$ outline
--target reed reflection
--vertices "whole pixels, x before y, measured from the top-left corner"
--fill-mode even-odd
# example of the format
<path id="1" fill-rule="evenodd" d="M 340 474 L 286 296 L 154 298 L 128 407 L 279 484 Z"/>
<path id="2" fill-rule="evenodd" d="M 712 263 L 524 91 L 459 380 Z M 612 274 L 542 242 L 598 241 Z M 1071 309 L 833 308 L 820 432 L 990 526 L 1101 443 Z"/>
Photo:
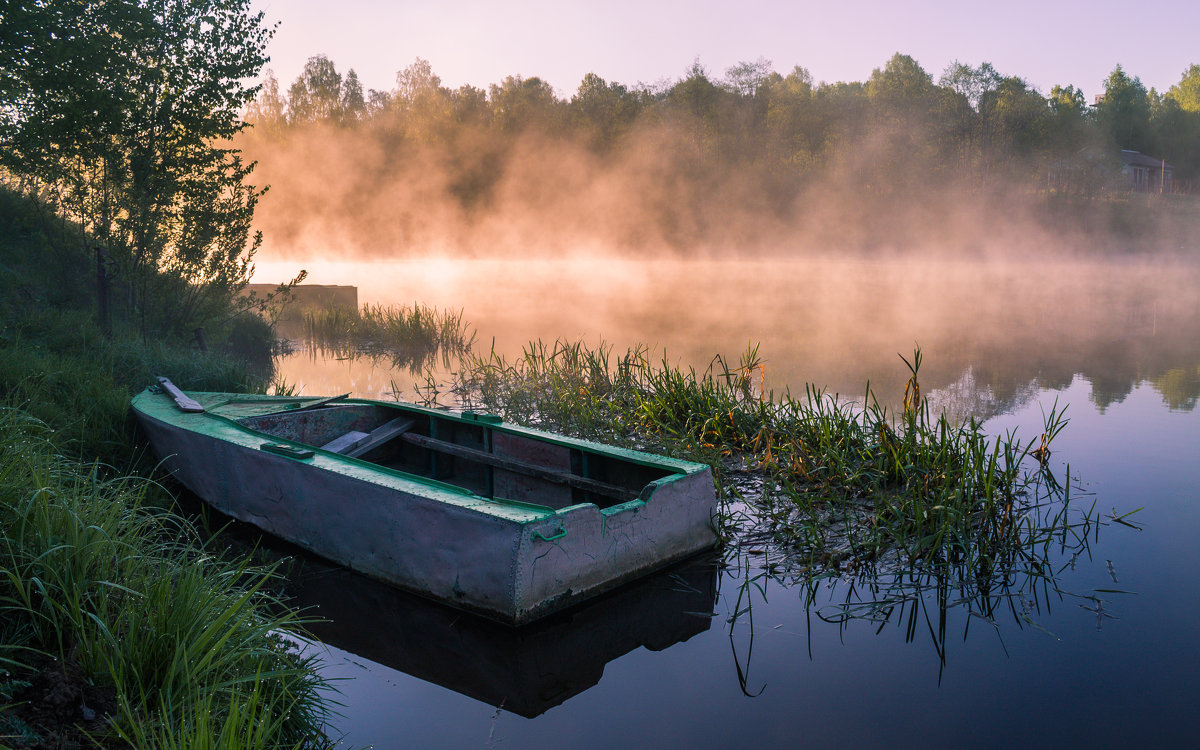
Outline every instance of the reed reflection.
<path id="1" fill-rule="evenodd" d="M 724 554 L 729 577 L 737 583 L 737 602 L 727 624 L 743 692 L 752 697 L 762 691 L 747 683 L 752 667 L 756 608 L 766 606 L 770 590 L 798 598 L 807 619 L 810 657 L 812 629 L 822 623 L 836 627 L 841 642 L 849 640 L 852 626 L 865 624 L 878 635 L 886 629 L 902 629 L 905 642 L 926 641 L 937 656 L 939 683 L 955 636 L 965 642 L 974 624 L 1004 643 L 1006 630 L 1031 628 L 1058 640 L 1048 623 L 1055 606 L 1078 606 L 1095 614 L 1098 629 L 1115 616 L 1113 602 L 1133 593 L 1119 588 L 1112 560 L 1105 562 L 1114 586 L 1088 587 L 1070 581 L 1078 562 L 1090 560 L 1102 529 L 1109 527 L 1139 529 L 1136 511 L 1104 514 L 1096 510 L 1095 498 L 1069 477 L 1061 483 L 1050 471 L 1039 469 L 1027 492 L 1015 498 L 1014 532 L 998 545 L 981 518 L 971 523 L 977 532 L 962 537 L 936 555 L 925 557 L 902 545 L 880 554 L 854 539 L 861 531 L 854 523 L 841 520 L 837 509 L 825 509 L 822 532 L 840 534 L 837 542 L 814 548 L 806 535 L 797 532 L 795 505 L 749 477 L 733 482 L 758 496 L 738 506 L 744 521 Z M 961 623 L 961 635 L 953 627 Z"/>

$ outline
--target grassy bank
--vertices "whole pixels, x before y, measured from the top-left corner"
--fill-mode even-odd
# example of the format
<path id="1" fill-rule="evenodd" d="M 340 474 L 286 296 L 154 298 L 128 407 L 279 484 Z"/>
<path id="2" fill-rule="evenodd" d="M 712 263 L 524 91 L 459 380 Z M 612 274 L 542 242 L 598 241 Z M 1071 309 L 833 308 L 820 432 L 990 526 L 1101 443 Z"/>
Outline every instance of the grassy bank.
<path id="1" fill-rule="evenodd" d="M 267 593 L 278 588 L 270 571 L 207 548 L 187 521 L 170 512 L 172 497 L 151 479 L 155 460 L 141 451 L 128 400 L 157 375 L 167 375 L 184 388 L 230 391 L 265 390 L 271 375 L 252 363 L 263 359 L 271 332 L 256 320 L 235 315 L 215 318 L 207 329 L 208 352 L 180 334 L 155 334 L 114 303 L 107 334 L 98 321 L 96 265 L 85 236 L 29 199 L 0 190 L 0 611 L 0 746 L 184 748 L 303 747 L 324 744 L 320 677 L 281 634 L 299 626 L 295 616 Z"/>
<path id="2" fill-rule="evenodd" d="M 130 468 L 136 438 L 128 407 L 132 395 L 153 381 L 155 375 L 166 375 L 184 388 L 241 391 L 261 389 L 267 384 L 264 375 L 233 358 L 206 354 L 181 345 L 158 341 L 145 342 L 139 336 L 118 334 L 110 339 L 102 335 L 90 311 L 59 308 L 20 310 L 8 318 L 0 339 L 0 392 L 8 404 L 18 406 L 55 429 L 58 448 L 74 456 L 100 459 L 103 463 Z"/>
<path id="3" fill-rule="evenodd" d="M 126 468 L 133 457 L 134 427 L 128 415 L 128 398 L 163 374 L 185 388 L 240 391 L 268 388 L 270 372 L 261 366 L 273 340 L 269 328 L 253 315 L 231 315 L 216 319 L 207 327 L 207 351 L 201 351 L 195 341 L 183 335 L 163 332 L 149 334 L 126 306 L 111 304 L 108 335 L 103 330 L 98 316 L 96 262 L 88 238 L 75 227 L 59 220 L 35 200 L 0 189 L 0 400 L 29 412 L 54 430 L 56 446 L 67 454 Z M 113 283 L 108 294 L 121 297 L 122 285 Z"/>
<path id="4" fill-rule="evenodd" d="M 294 747 L 319 738 L 323 716 L 316 673 L 279 633 L 296 625 L 296 618 L 270 598 L 271 572 L 209 552 L 188 522 L 147 500 L 159 490 L 147 480 L 113 475 L 60 456 L 47 427 L 18 409 L 0 409 L 0 564 L 0 653 L 4 675 L 0 682 L 0 735 L 15 746 L 62 741 L 87 744 L 71 724 L 46 726 L 46 714 L 30 705 L 39 699 L 32 687 L 49 682 L 69 698 L 59 708 L 104 747 L 128 742 L 136 747 Z"/>

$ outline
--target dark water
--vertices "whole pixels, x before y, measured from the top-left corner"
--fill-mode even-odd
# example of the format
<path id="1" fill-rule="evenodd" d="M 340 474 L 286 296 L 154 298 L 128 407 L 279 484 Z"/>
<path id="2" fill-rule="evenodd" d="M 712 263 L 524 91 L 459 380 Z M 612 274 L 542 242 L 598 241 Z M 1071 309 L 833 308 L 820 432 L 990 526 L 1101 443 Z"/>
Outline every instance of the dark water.
<path id="1" fill-rule="evenodd" d="M 924 384 L 942 406 L 988 418 L 989 433 L 1039 434 L 1043 410 L 1064 403 L 1071 422 L 1057 440 L 1050 464 L 1059 475 L 1078 479 L 1072 507 L 1099 517 L 1083 547 L 1045 551 L 1056 584 L 1014 588 L 988 616 L 953 592 L 928 591 L 844 618 L 844 605 L 876 601 L 889 581 L 843 575 L 808 586 L 761 576 L 770 548 L 723 568 L 705 559 L 526 630 L 500 629 L 338 571 L 313 567 L 299 596 L 333 621 L 317 629 L 328 676 L 338 679 L 343 708 L 332 729 L 349 746 L 438 748 L 787 747 L 799 746 L 1056 747 L 1196 746 L 1191 710 L 1200 697 L 1200 601 L 1193 578 L 1200 567 L 1200 499 L 1195 479 L 1200 457 L 1200 317 L 1194 268 L 1083 264 L 1041 268 L 915 269 L 902 265 L 843 268 L 821 280 L 795 281 L 789 273 L 690 267 L 690 293 L 673 290 L 653 305 L 643 297 L 651 283 L 574 294 L 580 306 L 594 305 L 594 328 L 575 329 L 588 312 L 567 301 L 558 317 L 496 313 L 497 302 L 465 296 L 458 304 L 490 340 L 489 322 L 506 326 L 495 335 L 502 346 L 533 336 L 605 336 L 623 346 L 639 329 L 686 361 L 753 336 L 762 341 L 774 388 L 815 380 L 854 394 L 868 378 L 887 394 L 903 386 L 897 354 L 922 344 L 928 365 Z M 372 384 L 400 377 L 354 363 L 311 363 L 315 376 L 292 377 L 309 391 L 374 393 Z M 382 302 L 445 302 L 407 288 Z M 553 284 L 535 279 L 526 290 L 544 307 Z M 1134 529 L 1111 519 L 1133 510 Z M 736 288 L 714 298 L 721 278 Z M 356 283 L 351 278 L 315 278 L 323 283 Z"/>

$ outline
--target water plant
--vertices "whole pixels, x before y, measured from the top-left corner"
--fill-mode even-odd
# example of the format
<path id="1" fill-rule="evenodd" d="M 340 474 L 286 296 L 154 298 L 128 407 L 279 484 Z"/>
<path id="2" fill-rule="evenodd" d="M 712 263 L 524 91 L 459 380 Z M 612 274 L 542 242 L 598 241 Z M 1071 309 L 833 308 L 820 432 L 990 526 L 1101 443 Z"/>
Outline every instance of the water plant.
<path id="1" fill-rule="evenodd" d="M 920 386 L 921 350 L 903 359 L 908 375 L 904 403 L 894 410 L 878 402 L 868 385 L 861 401 L 848 401 L 809 385 L 801 396 L 766 391 L 759 348 L 750 346 L 735 366 L 719 356 L 703 371 L 650 360 L 643 346 L 614 358 L 610 347 L 560 341 L 531 343 L 515 361 L 493 352 L 465 356 L 450 390 L 462 406 L 491 410 L 515 422 L 709 462 L 727 503 L 725 525 L 741 512 L 755 518 L 729 539 L 770 536 L 776 544 L 807 556 L 809 566 L 838 568 L 893 554 L 908 563 L 968 561 L 980 568 L 1027 541 L 1023 499 L 1034 482 L 1048 480 L 1038 459 L 1067 422 L 1057 403 L 1046 416 L 1043 434 L 1027 443 L 1011 434 L 989 437 L 976 420 L 953 421 L 943 413 L 934 414 Z"/>
<path id="2" fill-rule="evenodd" d="M 455 406 L 493 411 L 522 424 L 709 462 L 723 504 L 715 525 L 724 541 L 723 563 L 731 580 L 742 582 L 731 596 L 730 637 L 749 631 L 742 656 L 734 645 L 741 688 L 752 696 L 756 690 L 747 683 L 756 607 L 774 586 L 797 592 L 818 618 L 842 628 L 853 622 L 902 627 L 908 641 L 927 631 L 944 666 L 950 612 L 965 611 L 965 623 L 980 622 L 997 629 L 1005 612 L 1022 628 L 1044 629 L 1037 620 L 1069 593 L 1059 579 L 1061 570 L 1086 554 L 1101 525 L 1129 523 L 1124 516 L 1101 517 L 1069 471 L 1056 476 L 1049 461 L 1053 442 L 1069 422 L 1057 401 L 1044 410 L 1042 430 L 1025 440 L 1010 432 L 991 436 L 972 416 L 957 420 L 934 408 L 920 380 L 923 352 L 900 358 L 906 379 L 900 404 L 881 404 L 868 384 L 860 400 L 848 400 L 809 384 L 799 396 L 768 391 L 758 348 L 750 345 L 737 364 L 717 356 L 703 372 L 650 360 L 643 346 L 615 356 L 610 347 L 561 342 L 532 342 L 512 361 L 493 352 L 466 357 L 449 387 L 428 382 L 422 391 L 426 397 L 453 397 Z"/>
<path id="3" fill-rule="evenodd" d="M 466 354 L 474 344 L 475 332 L 464 319 L 462 310 L 455 312 L 413 302 L 412 306 L 365 304 L 360 309 L 338 306 L 309 310 L 304 313 L 303 324 L 309 347 L 316 353 L 346 358 L 362 356 L 389 360 L 394 368 L 404 368 L 416 372 L 439 360 L 446 366 L 456 357 Z"/>

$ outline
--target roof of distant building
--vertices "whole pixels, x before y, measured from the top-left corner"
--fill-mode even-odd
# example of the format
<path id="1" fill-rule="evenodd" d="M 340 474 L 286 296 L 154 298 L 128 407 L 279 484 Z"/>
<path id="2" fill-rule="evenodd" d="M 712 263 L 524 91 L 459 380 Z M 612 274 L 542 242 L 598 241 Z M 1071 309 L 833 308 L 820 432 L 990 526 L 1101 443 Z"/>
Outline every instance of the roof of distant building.
<path id="1" fill-rule="evenodd" d="M 1147 167 L 1160 168 L 1164 166 L 1164 160 L 1145 155 L 1137 151 L 1129 150 L 1121 150 L 1121 156 L 1122 164 L 1130 166 L 1143 166 Z M 1173 169 L 1173 165 L 1169 163 L 1165 163 L 1165 168 L 1169 169 Z"/>

